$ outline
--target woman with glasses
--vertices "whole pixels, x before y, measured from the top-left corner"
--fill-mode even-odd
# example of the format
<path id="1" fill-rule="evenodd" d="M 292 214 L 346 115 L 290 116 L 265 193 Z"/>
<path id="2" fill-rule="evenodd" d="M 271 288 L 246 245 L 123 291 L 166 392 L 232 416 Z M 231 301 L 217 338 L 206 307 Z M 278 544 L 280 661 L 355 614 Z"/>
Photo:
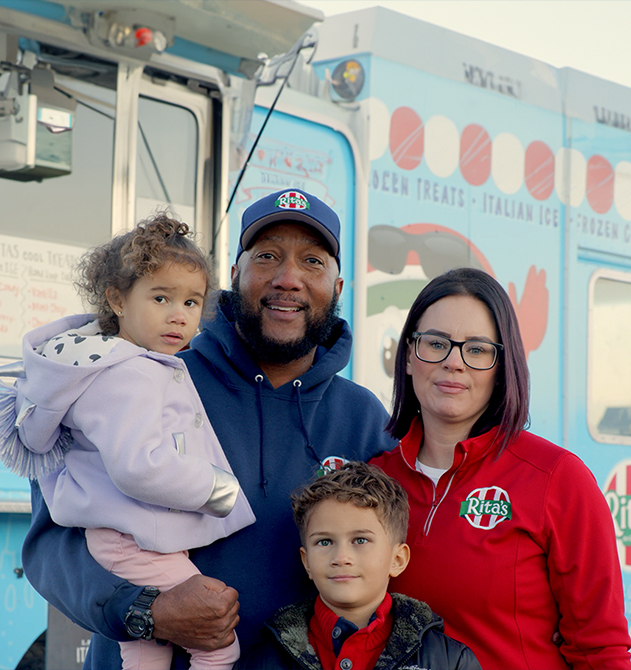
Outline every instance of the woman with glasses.
<path id="1" fill-rule="evenodd" d="M 396 449 L 371 461 L 402 483 L 408 494 L 411 511 L 408 539 L 412 556 L 408 568 L 391 583 L 391 589 L 425 601 L 445 619 L 445 632 L 471 647 L 485 670 L 581 668 L 631 668 L 621 575 L 610 510 L 590 470 L 572 453 L 526 431 L 529 399 L 528 371 L 517 320 L 508 295 L 495 279 L 480 270 L 455 269 L 432 280 L 417 297 L 407 318 L 396 354 L 393 411 L 387 430 L 401 441 Z"/>

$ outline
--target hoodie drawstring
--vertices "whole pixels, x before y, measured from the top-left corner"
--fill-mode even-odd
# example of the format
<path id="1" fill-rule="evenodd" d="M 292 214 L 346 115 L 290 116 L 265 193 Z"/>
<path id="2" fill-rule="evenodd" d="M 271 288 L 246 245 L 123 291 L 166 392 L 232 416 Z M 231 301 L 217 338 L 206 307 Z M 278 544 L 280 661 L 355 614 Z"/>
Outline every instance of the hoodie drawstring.
<path id="1" fill-rule="evenodd" d="M 264 378 L 263 374 L 257 374 L 255 378 L 257 393 L 257 399 L 259 418 L 260 439 L 259 450 L 260 486 L 263 490 L 265 497 L 267 497 L 267 487 L 268 481 L 265 476 L 264 449 L 264 427 L 262 393 Z M 301 401 L 301 396 L 300 389 L 303 383 L 298 379 L 293 381 L 293 386 L 296 392 L 298 412 L 301 430 L 305 441 L 305 450 L 311 453 L 317 464 L 321 465 L 322 462 L 311 442 L 309 434 L 304 419 Z"/>
<path id="2" fill-rule="evenodd" d="M 265 476 L 264 459 L 263 445 L 264 435 L 263 406 L 262 408 L 262 386 L 264 379 L 263 375 L 259 374 L 255 376 L 255 380 L 257 383 L 257 398 L 259 413 L 260 435 L 259 455 L 260 463 L 260 485 L 263 490 L 265 498 L 267 496 L 267 480 Z"/>
<path id="3" fill-rule="evenodd" d="M 293 383 L 294 389 L 296 390 L 298 410 L 301 428 L 305 441 L 305 448 L 310 451 L 318 464 L 322 462 L 311 443 L 310 437 L 305 424 L 302 408 L 300 389 L 303 383 L 297 378 Z"/>

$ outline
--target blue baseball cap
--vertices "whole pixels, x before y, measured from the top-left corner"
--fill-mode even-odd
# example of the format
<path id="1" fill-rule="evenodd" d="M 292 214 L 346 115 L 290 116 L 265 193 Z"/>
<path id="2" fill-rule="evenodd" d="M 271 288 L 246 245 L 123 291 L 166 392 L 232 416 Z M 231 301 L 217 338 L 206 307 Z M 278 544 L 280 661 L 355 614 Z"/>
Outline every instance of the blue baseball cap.
<path id="1" fill-rule="evenodd" d="M 312 228 L 323 237 L 336 261 L 341 268 L 340 255 L 340 222 L 336 213 L 327 205 L 318 198 L 299 189 L 286 189 L 266 196 L 255 202 L 244 211 L 242 218 L 241 232 L 236 257 L 237 262 L 241 255 L 253 242 L 255 238 L 266 226 L 276 223 L 293 221 Z"/>

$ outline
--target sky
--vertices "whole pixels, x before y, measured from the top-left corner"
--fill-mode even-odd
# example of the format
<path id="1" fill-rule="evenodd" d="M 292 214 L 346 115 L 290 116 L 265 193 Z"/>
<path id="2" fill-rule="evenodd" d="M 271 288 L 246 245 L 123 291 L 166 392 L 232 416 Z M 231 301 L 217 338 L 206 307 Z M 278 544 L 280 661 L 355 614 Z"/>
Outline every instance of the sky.
<path id="1" fill-rule="evenodd" d="M 626 86 L 631 87 L 631 0 L 297 0 L 303 4 L 319 9 L 327 16 L 380 5 L 454 31 L 459 32 L 543 61 L 557 67 L 570 67 Z"/>

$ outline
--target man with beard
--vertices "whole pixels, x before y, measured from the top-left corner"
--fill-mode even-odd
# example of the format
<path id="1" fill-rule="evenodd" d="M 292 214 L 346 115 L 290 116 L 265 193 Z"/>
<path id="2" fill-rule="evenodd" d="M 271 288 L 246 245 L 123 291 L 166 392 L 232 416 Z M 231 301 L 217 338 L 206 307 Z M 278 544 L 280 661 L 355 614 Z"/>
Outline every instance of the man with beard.
<path id="1" fill-rule="evenodd" d="M 270 194 L 253 204 L 244 212 L 236 264 L 232 267 L 232 290 L 220 294 L 216 312 L 183 356 L 213 427 L 256 516 L 256 523 L 214 544 L 189 552 L 202 574 L 164 593 L 132 585 L 104 570 L 89 556 L 82 531 L 53 525 L 36 483 L 33 487 L 33 523 L 23 548 L 23 563 L 30 581 L 40 593 L 77 623 L 95 632 L 84 667 L 95 670 L 120 668 L 119 642 L 146 635 L 194 648 L 211 650 L 231 643 L 236 622 L 243 652 L 259 641 L 264 621 L 282 606 L 315 594 L 299 560 L 300 541 L 291 514 L 290 493 L 313 475 L 348 460 L 365 460 L 395 445 L 382 430 L 389 416 L 372 392 L 338 375 L 350 360 L 351 336 L 348 324 L 338 317 L 338 301 L 344 281 L 340 278 L 340 223 L 336 214 L 316 197 L 297 189 Z M 188 656 L 176 647 L 173 668 L 188 668 Z"/>

